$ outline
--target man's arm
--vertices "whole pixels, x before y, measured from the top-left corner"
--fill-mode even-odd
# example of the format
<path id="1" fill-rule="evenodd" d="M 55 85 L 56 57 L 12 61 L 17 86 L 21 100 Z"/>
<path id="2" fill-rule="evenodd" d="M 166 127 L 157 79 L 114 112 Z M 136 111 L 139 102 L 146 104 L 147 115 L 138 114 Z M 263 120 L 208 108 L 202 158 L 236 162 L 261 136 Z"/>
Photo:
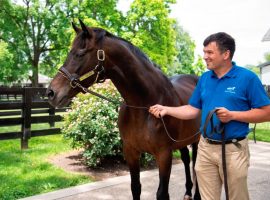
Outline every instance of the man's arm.
<path id="1" fill-rule="evenodd" d="M 166 115 L 168 115 L 181 119 L 185 120 L 192 119 L 196 118 L 200 113 L 200 109 L 198 109 L 190 105 L 186 105 L 177 107 L 171 107 L 159 105 L 157 104 L 158 105 L 151 106 L 149 110 L 149 112 L 159 119 L 160 115 L 162 117 Z"/>
<path id="2" fill-rule="evenodd" d="M 249 123 L 259 123 L 263 122 L 270 121 L 270 105 L 266 106 L 264 106 L 260 108 L 257 108 L 246 111 L 230 111 L 225 108 L 221 108 L 217 111 L 217 115 L 220 120 L 225 123 L 226 123 L 232 120 L 244 122 Z"/>

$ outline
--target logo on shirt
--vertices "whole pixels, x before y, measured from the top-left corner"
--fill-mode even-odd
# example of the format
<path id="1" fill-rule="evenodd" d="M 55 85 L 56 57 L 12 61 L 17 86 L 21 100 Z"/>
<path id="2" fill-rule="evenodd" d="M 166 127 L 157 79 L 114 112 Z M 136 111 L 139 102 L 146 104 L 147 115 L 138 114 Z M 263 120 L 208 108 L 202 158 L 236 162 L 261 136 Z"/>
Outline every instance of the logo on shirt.
<path id="1" fill-rule="evenodd" d="M 236 92 L 236 87 L 227 87 L 225 90 L 226 93 L 230 93 L 235 94 Z"/>

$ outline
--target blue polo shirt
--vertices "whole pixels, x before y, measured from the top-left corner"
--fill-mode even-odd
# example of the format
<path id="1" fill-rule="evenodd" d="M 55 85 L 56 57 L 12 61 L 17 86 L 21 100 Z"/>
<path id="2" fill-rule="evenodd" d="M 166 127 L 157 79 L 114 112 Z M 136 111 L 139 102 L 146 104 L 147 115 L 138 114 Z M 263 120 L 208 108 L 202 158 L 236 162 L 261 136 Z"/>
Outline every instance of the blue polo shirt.
<path id="1" fill-rule="evenodd" d="M 201 131 L 203 131 L 203 127 L 208 113 L 217 107 L 224 107 L 231 111 L 245 111 L 249 110 L 253 108 L 257 108 L 268 105 L 270 104 L 270 100 L 265 91 L 260 80 L 257 75 L 250 71 L 242 67 L 237 66 L 233 61 L 233 66 L 230 71 L 221 78 L 218 78 L 215 73 L 211 70 L 204 73 L 201 77 L 188 103 L 192 106 L 202 110 Z M 225 124 L 225 139 L 227 140 L 235 138 L 244 137 L 249 133 L 249 127 L 248 123 L 241 122 L 237 121 L 231 121 Z M 213 134 L 210 139 L 221 140 L 221 134 L 217 133 Z M 213 120 L 215 126 L 220 125 L 220 121 L 214 113 Z M 210 122 L 207 128 L 207 136 L 211 136 Z"/>

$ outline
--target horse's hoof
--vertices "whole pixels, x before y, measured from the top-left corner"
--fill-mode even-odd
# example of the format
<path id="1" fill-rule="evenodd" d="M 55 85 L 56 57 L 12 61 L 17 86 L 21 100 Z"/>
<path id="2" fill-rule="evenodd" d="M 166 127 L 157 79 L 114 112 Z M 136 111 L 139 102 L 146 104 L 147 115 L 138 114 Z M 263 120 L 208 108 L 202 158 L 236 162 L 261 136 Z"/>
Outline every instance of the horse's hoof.
<path id="1" fill-rule="evenodd" d="M 184 200 L 192 200 L 192 197 L 188 195 L 185 195 L 183 199 Z"/>

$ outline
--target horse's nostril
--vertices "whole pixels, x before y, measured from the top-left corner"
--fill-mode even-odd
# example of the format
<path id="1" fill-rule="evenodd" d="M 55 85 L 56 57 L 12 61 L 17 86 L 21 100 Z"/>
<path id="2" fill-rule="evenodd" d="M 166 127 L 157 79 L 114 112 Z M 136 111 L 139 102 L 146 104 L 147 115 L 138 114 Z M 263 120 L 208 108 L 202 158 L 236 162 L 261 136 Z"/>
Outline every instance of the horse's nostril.
<path id="1" fill-rule="evenodd" d="M 49 89 L 47 92 L 47 95 L 49 99 L 53 99 L 55 94 L 53 90 Z"/>

